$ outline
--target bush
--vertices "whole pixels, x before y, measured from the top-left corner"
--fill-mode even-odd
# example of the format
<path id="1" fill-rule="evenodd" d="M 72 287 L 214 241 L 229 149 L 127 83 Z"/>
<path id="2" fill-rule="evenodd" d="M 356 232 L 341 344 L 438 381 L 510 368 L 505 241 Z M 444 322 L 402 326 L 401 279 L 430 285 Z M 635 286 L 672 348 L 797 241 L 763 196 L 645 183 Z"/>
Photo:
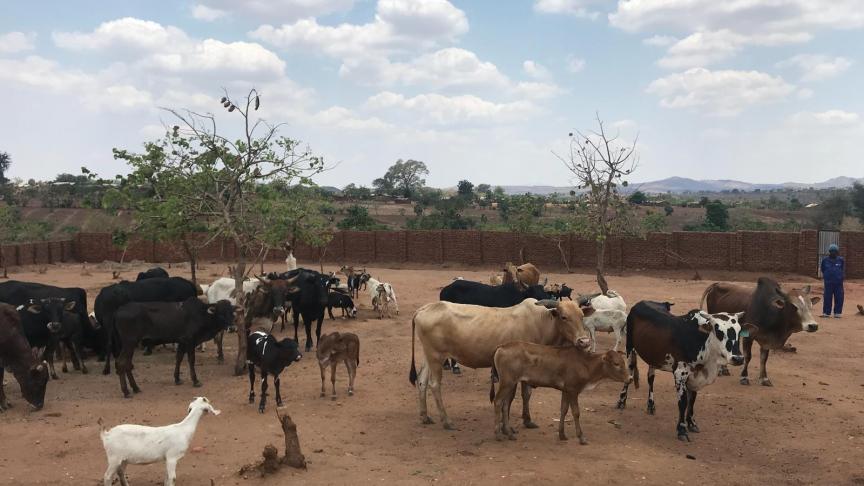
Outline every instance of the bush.
<path id="1" fill-rule="evenodd" d="M 380 224 L 369 215 L 367 208 L 355 204 L 347 208 L 347 216 L 341 221 L 337 223 L 337 227 L 342 230 L 346 230 L 369 231 L 387 228 Z"/>

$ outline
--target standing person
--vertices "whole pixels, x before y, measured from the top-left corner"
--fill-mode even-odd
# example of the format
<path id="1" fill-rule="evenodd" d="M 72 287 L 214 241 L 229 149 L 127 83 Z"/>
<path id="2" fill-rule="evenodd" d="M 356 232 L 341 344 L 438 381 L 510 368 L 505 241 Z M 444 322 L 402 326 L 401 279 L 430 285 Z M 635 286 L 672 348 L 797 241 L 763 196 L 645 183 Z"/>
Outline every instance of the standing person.
<path id="1" fill-rule="evenodd" d="M 821 260 L 821 270 L 824 282 L 823 313 L 821 317 L 830 317 L 832 312 L 832 300 L 833 302 L 833 315 L 836 319 L 841 317 L 844 298 L 844 292 L 843 283 L 845 275 L 845 262 L 843 257 L 839 256 L 839 247 L 835 244 L 831 244 L 828 249 L 829 255 Z"/>

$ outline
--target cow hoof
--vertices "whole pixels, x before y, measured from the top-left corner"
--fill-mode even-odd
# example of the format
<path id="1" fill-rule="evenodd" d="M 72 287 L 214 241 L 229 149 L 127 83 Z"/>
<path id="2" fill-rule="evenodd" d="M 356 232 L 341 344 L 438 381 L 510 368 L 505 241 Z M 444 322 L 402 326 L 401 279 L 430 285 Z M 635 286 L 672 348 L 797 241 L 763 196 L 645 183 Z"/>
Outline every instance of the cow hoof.
<path id="1" fill-rule="evenodd" d="M 739 381 L 740 384 L 743 385 L 750 385 L 750 382 L 748 378 L 746 377 L 741 377 Z"/>
<path id="2" fill-rule="evenodd" d="M 176 385 L 180 385 L 184 382 L 183 381 L 179 379 L 175 379 L 175 387 Z"/>
<path id="3" fill-rule="evenodd" d="M 691 442 L 690 438 L 689 437 L 686 433 L 684 434 L 680 434 L 679 432 L 678 436 L 678 440 L 684 442 Z"/>
<path id="4" fill-rule="evenodd" d="M 110 373 L 110 369 L 103 369 L 102 374 L 105 375 L 109 375 Z"/>
<path id="5" fill-rule="evenodd" d="M 721 376 L 730 376 L 731 374 L 731 373 L 727 367 L 722 367 L 719 372 L 718 375 Z"/>
<path id="6" fill-rule="evenodd" d="M 81 369 L 81 373 L 84 374 L 89 374 L 89 370 L 85 367 L 82 367 Z"/>
<path id="7" fill-rule="evenodd" d="M 649 402 L 649 403 L 647 407 L 647 414 L 651 415 L 655 415 L 656 409 L 656 408 L 653 402 Z"/>
<path id="8" fill-rule="evenodd" d="M 444 422 L 443 424 L 443 428 L 446 430 L 451 431 L 457 430 L 456 429 L 452 424 L 448 422 Z"/>
<path id="9" fill-rule="evenodd" d="M 222 356 L 218 357 L 217 358 L 217 362 L 221 364 L 222 363 L 224 363 L 224 357 L 220 357 Z"/>
<path id="10" fill-rule="evenodd" d="M 337 399 L 338 398 L 334 395 L 332 396 L 331 397 L 331 401 L 336 401 Z"/>
<path id="11" fill-rule="evenodd" d="M 141 393 L 141 389 L 137 387 L 133 387 L 133 388 L 132 392 L 136 394 Z"/>
<path id="12" fill-rule="evenodd" d="M 528 429 L 535 429 L 540 427 L 537 424 L 530 420 L 526 420 L 528 421 L 524 421 L 524 427 Z"/>
<path id="13" fill-rule="evenodd" d="M 312 345 L 311 342 L 307 342 L 305 346 L 305 352 L 309 353 L 312 349 Z"/>
<path id="14" fill-rule="evenodd" d="M 254 396 L 249 398 L 249 404 L 254 404 Z"/>
<path id="15" fill-rule="evenodd" d="M 450 362 L 449 360 L 445 360 L 444 364 L 442 365 L 442 369 L 445 370 L 450 370 L 451 368 Z"/>
<path id="16" fill-rule="evenodd" d="M 461 368 L 459 367 L 453 367 L 452 369 L 452 373 L 455 375 L 461 375 L 462 373 Z"/>
<path id="17" fill-rule="evenodd" d="M 569 440 L 567 436 L 564 434 L 559 434 L 559 437 L 558 437 L 560 441 L 567 441 Z"/>
<path id="18" fill-rule="evenodd" d="M 694 433 L 700 433 L 700 430 L 698 426 L 694 423 L 693 423 L 687 426 L 688 431 Z"/>
<path id="19" fill-rule="evenodd" d="M 765 379 L 760 379 L 760 384 L 763 386 L 772 387 L 773 385 L 773 383 L 767 378 L 763 378 Z"/>
<path id="20" fill-rule="evenodd" d="M 61 368 L 62 373 L 68 373 L 68 368 L 65 366 Z"/>
<path id="21" fill-rule="evenodd" d="M 352 390 L 348 390 L 348 394 L 349 396 L 353 396 L 354 395 L 354 391 Z"/>
<path id="22" fill-rule="evenodd" d="M 123 397 L 124 399 L 128 399 L 131 398 L 131 394 L 128 392 L 123 392 Z"/>
<path id="23" fill-rule="evenodd" d="M 280 401 L 277 401 L 277 407 L 283 407 L 283 403 L 280 399 Z"/>
<path id="24" fill-rule="evenodd" d="M 513 441 L 517 440 L 516 439 L 516 436 L 512 434 L 510 435 L 508 435 L 508 440 Z"/>
<path id="25" fill-rule="evenodd" d="M 261 415 L 262 414 L 265 412 L 265 408 L 263 407 L 259 407 L 258 411 Z"/>
<path id="26" fill-rule="evenodd" d="M 626 402 L 622 400 L 619 400 L 616 405 L 616 408 L 620 410 L 624 410 L 626 407 Z"/>
<path id="27" fill-rule="evenodd" d="M 435 424 L 434 420 L 427 416 L 427 417 L 422 418 L 421 423 L 425 425 Z"/>
<path id="28" fill-rule="evenodd" d="M 323 398 L 327 395 L 323 392 L 321 392 L 319 396 L 319 398 Z"/>
<path id="29" fill-rule="evenodd" d="M 193 383 L 193 387 L 198 388 L 202 387 L 203 385 L 200 381 L 196 381 L 194 382 Z"/>
<path id="30" fill-rule="evenodd" d="M 506 435 L 500 432 L 496 432 L 495 437 L 497 441 L 502 441 L 505 439 Z"/>
<path id="31" fill-rule="evenodd" d="M 54 380 L 58 380 L 59 378 L 57 374 L 52 372 L 51 377 Z"/>
<path id="32" fill-rule="evenodd" d="M 583 437 L 580 437 L 579 439 L 580 445 L 588 445 L 588 441 Z"/>

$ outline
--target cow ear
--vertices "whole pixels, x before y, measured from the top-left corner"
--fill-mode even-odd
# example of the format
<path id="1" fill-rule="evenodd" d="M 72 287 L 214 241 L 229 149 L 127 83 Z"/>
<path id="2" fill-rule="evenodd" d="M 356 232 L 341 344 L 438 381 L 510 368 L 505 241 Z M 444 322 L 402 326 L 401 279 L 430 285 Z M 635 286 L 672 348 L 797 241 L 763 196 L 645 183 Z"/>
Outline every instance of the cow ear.
<path id="1" fill-rule="evenodd" d="M 590 316 L 595 313 L 595 309 L 592 306 L 589 305 L 585 306 L 581 306 L 580 308 L 583 313 L 584 317 L 586 317 Z"/>
<path id="2" fill-rule="evenodd" d="M 777 309 L 783 309 L 785 306 L 785 300 L 780 298 L 773 300 L 772 305 Z"/>
<path id="3" fill-rule="evenodd" d="M 216 312 L 216 306 L 214 305 L 208 305 L 207 312 L 209 314 L 215 314 Z"/>
<path id="4" fill-rule="evenodd" d="M 552 309 L 550 309 L 550 313 L 553 317 L 558 318 L 560 317 L 560 314 L 556 307 Z"/>
<path id="5" fill-rule="evenodd" d="M 811 305 L 816 305 L 817 303 L 821 301 L 821 297 L 815 296 L 817 297 L 810 297 Z"/>
<path id="6" fill-rule="evenodd" d="M 42 306 L 39 304 L 31 304 L 25 309 L 29 312 L 33 314 L 40 314 L 42 311 Z"/>
<path id="7" fill-rule="evenodd" d="M 70 301 L 65 304 L 65 310 L 70 311 L 70 312 L 74 310 L 76 306 L 76 302 L 74 301 Z"/>

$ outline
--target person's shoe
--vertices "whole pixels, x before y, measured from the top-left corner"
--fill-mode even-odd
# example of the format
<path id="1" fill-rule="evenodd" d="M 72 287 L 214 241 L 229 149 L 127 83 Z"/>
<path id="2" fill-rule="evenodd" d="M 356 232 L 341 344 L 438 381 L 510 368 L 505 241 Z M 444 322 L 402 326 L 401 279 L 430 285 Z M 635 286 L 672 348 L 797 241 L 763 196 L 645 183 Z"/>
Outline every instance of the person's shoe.
<path id="1" fill-rule="evenodd" d="M 840 314 L 834 314 L 834 316 L 833 317 L 838 319 L 842 317 Z"/>
<path id="2" fill-rule="evenodd" d="M 819 316 L 822 318 L 828 318 L 832 317 L 828 314 L 823 314 Z"/>

